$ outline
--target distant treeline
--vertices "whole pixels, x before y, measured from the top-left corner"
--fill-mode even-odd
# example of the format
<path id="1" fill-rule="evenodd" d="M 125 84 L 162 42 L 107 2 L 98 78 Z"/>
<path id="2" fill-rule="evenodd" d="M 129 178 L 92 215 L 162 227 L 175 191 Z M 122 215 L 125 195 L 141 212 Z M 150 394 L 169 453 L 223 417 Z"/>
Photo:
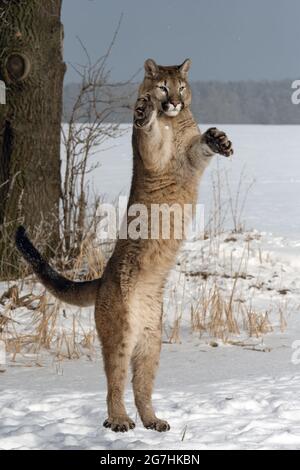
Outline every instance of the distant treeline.
<path id="1" fill-rule="evenodd" d="M 202 123 L 231 124 L 300 124 L 300 106 L 292 103 L 291 98 L 293 91 L 291 87 L 293 80 L 285 80 L 281 81 L 262 81 L 256 82 L 252 81 L 230 82 L 226 83 L 220 82 L 192 82 L 193 100 L 192 110 L 197 121 Z M 106 87 L 101 90 L 103 97 L 99 96 L 97 107 L 98 112 L 103 111 L 104 121 L 128 123 L 132 121 L 132 107 L 136 98 L 137 85 L 133 84 L 121 85 L 123 86 Z M 79 85 L 72 83 L 65 86 L 64 95 L 64 121 L 68 121 L 74 101 L 79 91 Z M 110 111 L 109 102 L 113 103 Z"/>

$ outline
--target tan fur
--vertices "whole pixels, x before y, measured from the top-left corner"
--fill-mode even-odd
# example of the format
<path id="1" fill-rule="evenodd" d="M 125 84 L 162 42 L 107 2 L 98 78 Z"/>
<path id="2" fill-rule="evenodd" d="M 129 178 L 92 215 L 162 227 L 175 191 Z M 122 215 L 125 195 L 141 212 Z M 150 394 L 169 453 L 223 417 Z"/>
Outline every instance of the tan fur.
<path id="1" fill-rule="evenodd" d="M 161 348 L 162 304 L 163 290 L 167 275 L 175 260 L 181 241 L 172 239 L 170 240 L 119 240 L 109 263 L 96 300 L 96 324 L 101 339 L 108 378 L 108 403 L 109 415 L 106 425 L 115 430 L 128 429 L 132 422 L 127 416 L 123 402 L 123 396 L 130 360 L 133 368 L 133 385 L 136 405 L 143 423 L 147 427 L 162 431 L 169 429 L 167 422 L 157 419 L 152 406 L 151 396 Z M 134 119 L 133 139 L 134 167 L 129 206 L 137 203 L 146 205 L 150 210 L 150 204 L 193 204 L 197 201 L 198 183 L 201 175 L 211 159 L 213 152 L 202 138 L 189 108 L 191 100 L 190 91 L 185 75 L 180 72 L 177 67 L 159 67 L 157 75 L 149 76 L 146 63 L 146 76 L 140 88 Z M 161 94 L 156 85 L 166 81 L 170 90 L 170 95 L 177 99 L 179 82 L 186 85 L 185 106 L 176 117 L 167 117 L 161 108 Z M 138 119 L 144 119 L 148 107 L 150 114 L 141 127 Z M 150 103 L 141 115 L 148 98 Z"/>
<path id="2" fill-rule="evenodd" d="M 168 423 L 157 418 L 153 409 L 151 397 L 161 349 L 162 313 L 163 291 L 167 276 L 175 260 L 181 241 L 171 236 L 170 240 L 119 239 L 96 292 L 95 320 L 102 347 L 108 390 L 107 398 L 108 418 L 103 425 L 115 431 L 126 431 L 135 426 L 127 414 L 123 397 L 130 363 L 133 371 L 133 386 L 136 406 L 144 426 L 159 431 L 165 431 L 169 429 Z M 190 61 L 186 61 L 181 66 L 167 67 L 157 66 L 154 61 L 148 60 L 145 64 L 145 78 L 139 90 L 139 96 L 135 109 L 132 141 L 134 158 L 132 183 L 129 204 L 144 204 L 150 212 L 151 204 L 195 204 L 197 200 L 198 186 L 201 175 L 211 160 L 214 153 L 221 153 L 227 156 L 232 154 L 232 147 L 225 134 L 214 128 L 201 135 L 189 107 L 191 100 L 191 93 L 187 78 Z M 158 87 L 167 86 L 167 93 Z M 176 116 L 173 110 L 175 107 L 180 110 Z M 148 230 L 151 232 L 151 223 Z"/>

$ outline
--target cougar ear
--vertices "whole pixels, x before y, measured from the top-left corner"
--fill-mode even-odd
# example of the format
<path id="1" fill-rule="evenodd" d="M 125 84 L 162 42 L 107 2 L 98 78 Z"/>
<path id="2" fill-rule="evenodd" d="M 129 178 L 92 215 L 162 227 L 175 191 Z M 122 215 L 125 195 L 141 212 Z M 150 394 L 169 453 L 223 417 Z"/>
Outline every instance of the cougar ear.
<path id="1" fill-rule="evenodd" d="M 190 59 L 186 59 L 179 67 L 179 72 L 180 70 L 181 75 L 185 77 L 187 75 L 192 63 Z"/>
<path id="2" fill-rule="evenodd" d="M 144 66 L 145 70 L 145 76 L 149 78 L 154 78 L 157 76 L 158 72 L 158 66 L 154 60 L 152 59 L 147 59 L 145 62 Z"/>

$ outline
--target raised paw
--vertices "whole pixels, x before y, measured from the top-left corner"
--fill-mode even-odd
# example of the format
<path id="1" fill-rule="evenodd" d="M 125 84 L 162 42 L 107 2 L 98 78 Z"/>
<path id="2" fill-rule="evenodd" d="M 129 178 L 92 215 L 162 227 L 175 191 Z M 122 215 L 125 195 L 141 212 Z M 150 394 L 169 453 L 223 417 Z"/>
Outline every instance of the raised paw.
<path id="1" fill-rule="evenodd" d="M 134 123 L 135 127 L 140 128 L 142 128 L 146 126 L 150 123 L 154 113 L 155 108 L 151 98 L 150 94 L 147 94 L 140 97 L 139 97 L 136 103 L 134 113 Z"/>
<path id="2" fill-rule="evenodd" d="M 109 428 L 113 431 L 115 432 L 119 432 L 123 433 L 133 429 L 135 428 L 135 423 L 128 417 L 119 417 L 121 418 L 117 418 L 111 419 L 109 418 L 104 421 L 103 425 L 105 428 Z"/>
<path id="3" fill-rule="evenodd" d="M 155 430 L 159 432 L 165 432 L 170 430 L 170 426 L 167 421 L 161 420 L 157 418 L 154 419 L 148 422 L 144 423 L 145 428 L 148 429 Z"/>
<path id="4" fill-rule="evenodd" d="M 231 156 L 235 152 L 233 151 L 232 142 L 228 138 L 226 134 L 216 128 L 209 128 L 203 136 L 205 142 L 213 152 L 227 157 Z"/>

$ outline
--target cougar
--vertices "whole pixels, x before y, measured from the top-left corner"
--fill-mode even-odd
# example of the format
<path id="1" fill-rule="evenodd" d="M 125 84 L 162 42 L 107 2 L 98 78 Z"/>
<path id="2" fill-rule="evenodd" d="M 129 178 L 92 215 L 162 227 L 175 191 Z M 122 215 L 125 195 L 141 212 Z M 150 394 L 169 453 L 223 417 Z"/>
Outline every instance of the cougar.
<path id="1" fill-rule="evenodd" d="M 118 238 L 114 251 L 108 262 L 101 278 L 88 282 L 72 282 L 53 270 L 28 239 L 24 227 L 19 227 L 16 236 L 17 247 L 44 286 L 55 296 L 62 301 L 82 307 L 95 304 L 95 321 L 102 348 L 103 358 L 107 382 L 107 397 L 108 417 L 102 425 L 116 432 L 124 432 L 134 428 L 135 424 L 125 410 L 124 395 L 129 367 L 132 367 L 132 381 L 136 407 L 144 427 L 161 432 L 170 430 L 169 423 L 156 417 L 152 402 L 153 385 L 159 362 L 162 339 L 162 310 L 164 286 L 169 272 L 175 261 L 182 239 L 173 237 L 174 233 L 167 240 L 160 236 L 156 239 L 146 238 Z M 224 133 L 213 127 L 201 134 L 190 110 L 191 92 L 188 77 L 191 62 L 188 58 L 179 66 L 160 66 L 149 58 L 145 63 L 145 73 L 134 109 L 132 142 L 133 152 L 133 175 L 127 213 L 133 204 L 141 204 L 149 209 L 152 204 L 178 205 L 196 204 L 199 179 L 215 154 L 229 156 L 233 154 L 232 144 Z M 133 218 L 128 217 L 127 225 Z"/>

